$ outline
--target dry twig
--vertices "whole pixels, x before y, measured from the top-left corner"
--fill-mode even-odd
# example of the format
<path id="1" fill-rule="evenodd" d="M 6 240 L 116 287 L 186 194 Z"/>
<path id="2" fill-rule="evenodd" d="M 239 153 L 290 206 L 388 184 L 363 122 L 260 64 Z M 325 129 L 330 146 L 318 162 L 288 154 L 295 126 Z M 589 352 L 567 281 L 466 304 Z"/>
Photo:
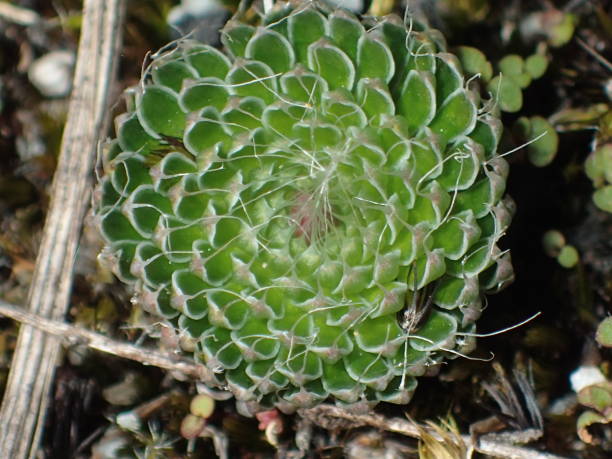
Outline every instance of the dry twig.
<path id="1" fill-rule="evenodd" d="M 414 438 L 421 438 L 423 427 L 417 425 L 413 422 L 399 418 L 387 418 L 379 414 L 356 414 L 339 407 L 327 404 L 323 404 L 313 408 L 300 410 L 299 414 L 317 424 L 326 427 L 337 424 L 338 420 L 343 421 L 345 427 L 349 426 L 353 427 L 368 426 L 385 431 L 396 433 Z M 559 456 L 520 446 L 516 446 L 505 441 L 503 434 L 490 434 L 479 437 L 476 444 L 469 435 L 461 435 L 461 439 L 468 448 L 490 456 L 511 459 L 564 459 Z M 440 442 L 444 440 L 439 433 L 429 429 L 427 433 Z"/>
<path id="2" fill-rule="evenodd" d="M 0 300 L 0 315 L 6 316 L 19 322 L 42 330 L 46 333 L 62 338 L 70 344 L 82 344 L 96 350 L 123 358 L 139 362 L 145 365 L 155 366 L 170 371 L 175 371 L 198 380 L 211 380 L 210 372 L 204 365 L 198 364 L 193 360 L 180 356 L 170 356 L 156 351 L 131 344 L 117 341 L 98 333 L 63 322 L 42 317 L 33 314 L 19 307 Z"/>
<path id="3" fill-rule="evenodd" d="M 93 162 L 99 138 L 104 133 L 108 115 L 107 101 L 112 84 L 123 15 L 123 0 L 86 0 L 84 4 L 83 21 L 71 100 L 58 164 L 50 194 L 51 199 L 43 236 L 28 298 L 28 310 L 36 315 L 57 320 L 64 317 L 69 301 L 74 263 L 83 217 L 89 198 Z M 0 413 L 0 457 L 18 459 L 36 456 L 55 368 L 60 349 L 60 340 L 30 326 L 22 326 L 20 332 Z"/>
<path id="4" fill-rule="evenodd" d="M 20 25 L 27 26 L 32 26 L 38 24 L 40 21 L 40 16 L 33 10 L 13 5 L 9 3 L 0 2 L 0 19 Z"/>

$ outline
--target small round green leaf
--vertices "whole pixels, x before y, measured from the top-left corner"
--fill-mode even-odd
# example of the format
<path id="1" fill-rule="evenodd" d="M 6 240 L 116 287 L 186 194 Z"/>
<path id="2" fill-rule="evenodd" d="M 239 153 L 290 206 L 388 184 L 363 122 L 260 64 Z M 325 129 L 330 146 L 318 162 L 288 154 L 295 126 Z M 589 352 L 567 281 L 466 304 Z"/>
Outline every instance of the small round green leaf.
<path id="1" fill-rule="evenodd" d="M 466 74 L 470 76 L 479 75 L 487 83 L 492 77 L 493 72 L 491 63 L 487 60 L 486 55 L 476 48 L 467 46 L 461 46 L 456 49 L 456 53 Z"/>
<path id="2" fill-rule="evenodd" d="M 578 263 L 579 259 L 579 254 L 575 247 L 571 245 L 565 245 L 560 251 L 557 257 L 557 261 L 558 261 L 560 265 L 568 269 L 574 267 Z"/>
<path id="3" fill-rule="evenodd" d="M 544 75 L 547 69 L 548 65 L 548 58 L 541 54 L 533 54 L 528 57 L 525 62 L 525 67 L 526 71 L 530 74 L 533 79 L 537 79 Z"/>
<path id="4" fill-rule="evenodd" d="M 594 192 L 593 196 L 593 200 L 596 205 L 602 210 L 612 213 L 612 185 L 608 185 L 599 189 Z"/>
<path id="5" fill-rule="evenodd" d="M 529 119 L 529 135 L 526 139 L 527 142 L 537 138 L 534 142 L 531 142 L 527 147 L 528 158 L 533 165 L 537 167 L 544 167 L 551 163 L 554 159 L 557 153 L 559 140 L 557 132 L 551 124 L 545 119 L 538 116 L 534 116 Z"/>
<path id="6" fill-rule="evenodd" d="M 512 78 L 500 75 L 493 78 L 489 83 L 488 88 L 491 92 L 495 101 L 496 101 L 501 109 L 506 112 L 513 113 L 518 111 L 522 108 L 523 98 L 521 88 Z"/>
<path id="7" fill-rule="evenodd" d="M 612 347 L 612 317 L 608 317 L 602 321 L 597 328 L 596 337 L 597 342 L 602 346 L 608 347 Z"/>
<path id="8" fill-rule="evenodd" d="M 560 231 L 556 230 L 549 230 L 544 233 L 542 239 L 542 243 L 545 253 L 549 256 L 553 257 L 557 257 L 562 248 L 566 245 L 566 241 L 564 235 Z"/>

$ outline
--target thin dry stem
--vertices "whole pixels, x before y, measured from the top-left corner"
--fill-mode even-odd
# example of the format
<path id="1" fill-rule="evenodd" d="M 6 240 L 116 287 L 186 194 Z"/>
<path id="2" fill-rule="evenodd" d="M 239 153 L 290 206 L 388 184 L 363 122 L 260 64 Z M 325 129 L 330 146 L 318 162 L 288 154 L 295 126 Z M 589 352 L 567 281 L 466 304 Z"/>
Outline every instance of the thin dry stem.
<path id="1" fill-rule="evenodd" d="M 59 321 L 46 318 L 33 314 L 19 307 L 0 300 L 0 314 L 22 323 L 44 331 L 45 333 L 62 338 L 70 344 L 82 344 L 96 350 L 123 358 L 139 362 L 145 365 L 155 366 L 170 371 L 175 371 L 187 376 L 206 381 L 211 379 L 210 371 L 204 365 L 198 364 L 193 360 L 179 356 L 171 356 L 156 351 L 131 344 L 118 341 L 101 334 L 76 326 Z"/>
<path id="2" fill-rule="evenodd" d="M 396 433 L 417 439 L 421 438 L 424 428 L 432 438 L 438 441 L 444 441 L 443 437 L 437 432 L 427 427 L 420 426 L 411 421 L 399 418 L 387 418 L 380 414 L 358 414 L 339 407 L 327 404 L 323 404 L 313 408 L 300 410 L 299 414 L 315 423 L 324 427 L 336 424 L 339 420 L 344 422 L 345 426 L 355 427 L 368 426 L 385 431 Z M 460 438 L 469 450 L 473 450 L 490 456 L 511 459 L 563 459 L 563 457 L 512 444 L 504 440 L 509 436 L 506 434 L 486 434 L 475 441 L 468 435 L 461 435 Z"/>
<path id="3" fill-rule="evenodd" d="M 25 26 L 32 26 L 38 24 L 41 20 L 40 16 L 33 10 L 17 6 L 4 2 L 0 2 L 0 19 L 20 25 Z"/>

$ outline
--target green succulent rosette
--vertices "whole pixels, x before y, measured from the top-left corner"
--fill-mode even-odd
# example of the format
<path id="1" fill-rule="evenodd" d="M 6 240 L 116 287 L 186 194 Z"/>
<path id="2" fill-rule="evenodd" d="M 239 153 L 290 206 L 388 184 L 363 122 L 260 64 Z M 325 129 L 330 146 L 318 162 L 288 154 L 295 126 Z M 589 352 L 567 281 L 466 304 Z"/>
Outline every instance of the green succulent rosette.
<path id="1" fill-rule="evenodd" d="M 487 113 L 478 93 L 464 77 L 457 57 L 448 53 L 441 33 L 394 16 L 361 19 L 322 3 L 280 3 L 256 26 L 230 21 L 221 32 L 223 51 L 191 40 L 180 40 L 172 51 L 156 56 L 135 89 L 129 111 L 116 120 L 117 137 L 104 152 L 104 173 L 97 192 L 96 215 L 107 246 L 105 252 L 119 278 L 135 287 L 137 301 L 147 310 L 161 316 L 198 341 L 194 355 L 240 400 L 287 407 L 310 406 L 329 397 L 348 404 L 360 401 L 406 403 L 416 387 L 416 377 L 442 361 L 470 351 L 474 344 L 475 321 L 481 313 L 483 291 L 498 289 L 513 277 L 509 254 L 496 246 L 512 218 L 512 202 L 503 198 L 508 166 L 496 151 L 503 126 L 498 119 Z"/>

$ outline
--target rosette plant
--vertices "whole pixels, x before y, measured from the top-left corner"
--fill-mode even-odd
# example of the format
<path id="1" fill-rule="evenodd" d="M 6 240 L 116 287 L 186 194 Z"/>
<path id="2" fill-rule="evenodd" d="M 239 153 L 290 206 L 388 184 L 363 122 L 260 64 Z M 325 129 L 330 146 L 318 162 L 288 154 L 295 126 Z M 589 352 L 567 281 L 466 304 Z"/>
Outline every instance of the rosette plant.
<path id="1" fill-rule="evenodd" d="M 321 2 L 279 3 L 255 25 L 230 20 L 221 32 L 222 50 L 186 39 L 153 59 L 132 95 L 127 112 L 116 120 L 116 137 L 104 150 L 104 173 L 97 192 L 96 215 L 117 277 L 133 286 L 139 303 L 197 341 L 194 357 L 213 371 L 215 382 L 230 389 L 239 400 L 283 407 L 308 407 L 329 397 L 349 404 L 357 401 L 407 403 L 416 387 L 416 377 L 442 361 L 471 351 L 484 291 L 498 289 L 513 277 L 509 254 L 497 248 L 513 214 L 511 201 L 503 198 L 508 166 L 496 151 L 503 126 L 485 103 L 438 31 L 392 16 L 362 19 Z"/>

